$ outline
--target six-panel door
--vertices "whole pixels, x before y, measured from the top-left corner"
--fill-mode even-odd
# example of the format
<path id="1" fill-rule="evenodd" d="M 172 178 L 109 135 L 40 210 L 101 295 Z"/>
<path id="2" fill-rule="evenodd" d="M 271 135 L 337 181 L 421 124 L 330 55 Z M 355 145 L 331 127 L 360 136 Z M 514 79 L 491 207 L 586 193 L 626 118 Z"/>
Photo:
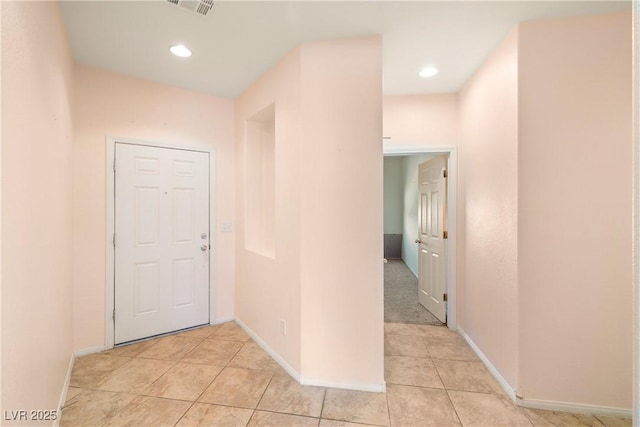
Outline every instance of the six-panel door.
<path id="1" fill-rule="evenodd" d="M 433 314 L 442 322 L 446 323 L 446 304 L 443 297 L 446 292 L 446 241 L 444 237 L 446 214 L 446 179 L 444 175 L 446 168 L 446 160 L 445 156 L 440 156 L 419 165 L 419 284 L 418 299 L 420 304 Z"/>
<path id="2" fill-rule="evenodd" d="M 203 152 L 116 143 L 115 214 L 115 344 L 121 343 L 203 324 L 209 323 L 209 153 Z"/>

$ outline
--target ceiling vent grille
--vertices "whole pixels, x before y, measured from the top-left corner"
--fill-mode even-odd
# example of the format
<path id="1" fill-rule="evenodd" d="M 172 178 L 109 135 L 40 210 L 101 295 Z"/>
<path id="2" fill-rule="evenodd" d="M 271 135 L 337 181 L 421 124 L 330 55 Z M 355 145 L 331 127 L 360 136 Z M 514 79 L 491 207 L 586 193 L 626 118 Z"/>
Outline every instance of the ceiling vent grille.
<path id="1" fill-rule="evenodd" d="M 213 0 L 167 0 L 168 2 L 176 5 L 191 12 L 206 16 L 212 8 L 214 4 Z"/>

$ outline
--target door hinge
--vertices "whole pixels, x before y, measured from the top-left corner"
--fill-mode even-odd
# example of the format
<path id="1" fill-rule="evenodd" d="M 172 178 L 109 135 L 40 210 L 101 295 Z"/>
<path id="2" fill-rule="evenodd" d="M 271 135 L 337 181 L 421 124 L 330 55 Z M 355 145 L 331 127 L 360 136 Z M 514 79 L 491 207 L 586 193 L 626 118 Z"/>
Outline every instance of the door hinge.
<path id="1" fill-rule="evenodd" d="M 443 295 L 443 302 L 447 302 L 448 300 L 448 295 L 449 294 L 445 293 Z"/>
<path id="2" fill-rule="evenodd" d="M 113 246 L 115 249 L 116 245 L 116 235 L 114 232 L 112 239 Z"/>
<path id="3" fill-rule="evenodd" d="M 448 231 L 443 231 L 443 239 L 448 239 Z"/>
<path id="4" fill-rule="evenodd" d="M 112 318 L 115 322 L 115 310 L 114 308 L 112 315 Z"/>
<path id="5" fill-rule="evenodd" d="M 443 177 L 446 178 L 448 177 L 448 172 L 445 168 L 443 171 Z"/>
<path id="6" fill-rule="evenodd" d="M 113 170 L 115 174 L 116 171 L 116 161 L 114 158 L 113 163 Z"/>

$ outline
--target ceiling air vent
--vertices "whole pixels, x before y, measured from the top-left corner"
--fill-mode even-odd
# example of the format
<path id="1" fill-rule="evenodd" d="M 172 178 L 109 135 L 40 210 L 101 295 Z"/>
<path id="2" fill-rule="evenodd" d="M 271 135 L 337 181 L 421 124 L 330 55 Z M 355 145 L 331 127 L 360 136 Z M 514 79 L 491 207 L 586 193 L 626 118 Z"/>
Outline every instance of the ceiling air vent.
<path id="1" fill-rule="evenodd" d="M 207 15 L 212 8 L 214 4 L 213 0 L 166 0 L 169 2 L 189 11 L 205 16 Z"/>

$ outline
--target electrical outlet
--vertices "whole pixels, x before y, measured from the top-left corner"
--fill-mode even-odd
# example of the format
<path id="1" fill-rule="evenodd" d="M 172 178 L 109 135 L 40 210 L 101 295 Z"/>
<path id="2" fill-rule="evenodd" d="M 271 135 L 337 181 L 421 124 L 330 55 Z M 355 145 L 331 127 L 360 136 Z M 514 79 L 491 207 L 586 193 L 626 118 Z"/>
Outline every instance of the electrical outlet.
<path id="1" fill-rule="evenodd" d="M 232 224 L 229 222 L 223 222 L 222 225 L 222 232 L 225 233 L 230 233 L 232 230 Z"/>
<path id="2" fill-rule="evenodd" d="M 281 319 L 280 322 L 280 331 L 283 336 L 286 336 L 287 334 L 287 325 L 285 320 L 283 319 Z"/>

